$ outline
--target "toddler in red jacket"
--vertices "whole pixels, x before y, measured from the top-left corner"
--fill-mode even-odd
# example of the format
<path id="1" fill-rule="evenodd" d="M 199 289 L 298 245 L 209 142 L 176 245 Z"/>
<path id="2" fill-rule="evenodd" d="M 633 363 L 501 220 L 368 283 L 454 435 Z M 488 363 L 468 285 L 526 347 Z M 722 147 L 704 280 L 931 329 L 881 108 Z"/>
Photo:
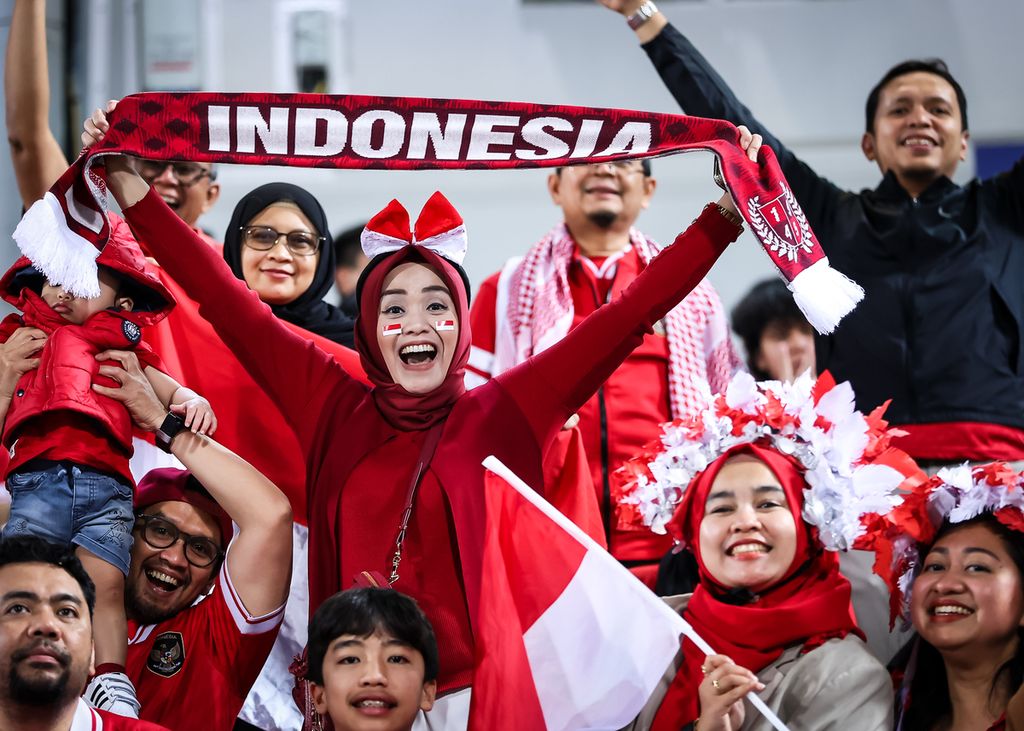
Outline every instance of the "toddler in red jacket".
<path id="1" fill-rule="evenodd" d="M 97 259 L 100 295 L 94 298 L 77 298 L 49 281 L 24 256 L 0 280 L 0 296 L 20 310 L 0 324 L 0 415 L 3 443 L 11 458 L 4 476 L 11 496 L 11 513 L 3 537 L 29 534 L 77 547 L 76 551 L 97 587 L 94 629 L 97 673 L 86 693 L 97 707 L 137 718 L 139 706 L 132 683 L 123 672 L 128 644 L 123 585 L 129 569 L 134 517 L 132 504 L 134 483 L 129 467 L 132 448 L 132 421 L 126 406 L 108 394 L 119 386 L 117 359 L 105 351 L 134 351 L 155 394 L 171 411 L 158 436 L 187 427 L 200 434 L 212 433 L 216 422 L 208 402 L 161 371 L 160 359 L 141 341 L 142 328 L 162 320 L 174 305 L 174 299 L 155 276 L 147 272 L 145 259 L 126 223 L 111 214 L 111 238 Z"/>

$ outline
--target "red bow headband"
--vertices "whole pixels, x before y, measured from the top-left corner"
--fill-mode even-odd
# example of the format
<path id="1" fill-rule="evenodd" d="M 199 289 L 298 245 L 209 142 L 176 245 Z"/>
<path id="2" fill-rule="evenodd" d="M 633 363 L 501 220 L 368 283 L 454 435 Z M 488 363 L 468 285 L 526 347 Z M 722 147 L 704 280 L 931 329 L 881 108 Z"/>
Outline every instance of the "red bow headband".
<path id="1" fill-rule="evenodd" d="M 361 235 L 361 242 L 364 253 L 370 260 L 381 254 L 391 253 L 407 246 L 421 246 L 461 266 L 467 250 L 467 233 L 462 217 L 444 195 L 437 191 L 426 202 L 417 219 L 414 228 L 410 225 L 410 214 L 398 200 L 393 200 L 368 222 Z"/>

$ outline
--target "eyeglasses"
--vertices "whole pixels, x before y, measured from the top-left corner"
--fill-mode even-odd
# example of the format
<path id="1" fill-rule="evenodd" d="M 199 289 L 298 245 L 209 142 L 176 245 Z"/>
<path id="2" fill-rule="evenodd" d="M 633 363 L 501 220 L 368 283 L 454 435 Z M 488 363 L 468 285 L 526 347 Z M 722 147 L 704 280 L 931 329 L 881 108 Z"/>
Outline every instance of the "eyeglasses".
<path id="1" fill-rule="evenodd" d="M 142 537 L 147 544 L 156 549 L 165 549 L 174 545 L 180 538 L 183 542 L 185 559 L 196 568 L 204 568 L 212 564 L 223 556 L 223 551 L 216 543 L 207 537 L 190 535 L 179 530 L 177 526 L 168 520 L 158 516 L 148 515 L 138 515 L 136 519 L 136 527 L 140 529 Z"/>
<path id="2" fill-rule="evenodd" d="M 286 248 L 292 253 L 299 256 L 310 256 L 315 254 L 326 237 L 303 231 L 295 231 L 284 233 L 267 226 L 243 226 L 239 228 L 243 234 L 243 243 L 253 249 L 260 251 L 266 251 L 274 248 L 279 240 L 284 236 Z"/>
<path id="3" fill-rule="evenodd" d="M 591 164 L 595 167 L 602 165 L 608 165 L 615 173 L 622 174 L 630 174 L 643 171 L 643 165 L 641 161 L 628 159 L 624 160 L 609 161 Z"/>
<path id="4" fill-rule="evenodd" d="M 203 178 L 211 175 L 211 171 L 198 163 L 190 162 L 177 162 L 149 160 L 143 159 L 137 161 L 137 169 L 139 173 L 147 182 L 151 182 L 163 174 L 169 167 L 180 184 L 185 187 L 189 187 L 197 183 Z"/>

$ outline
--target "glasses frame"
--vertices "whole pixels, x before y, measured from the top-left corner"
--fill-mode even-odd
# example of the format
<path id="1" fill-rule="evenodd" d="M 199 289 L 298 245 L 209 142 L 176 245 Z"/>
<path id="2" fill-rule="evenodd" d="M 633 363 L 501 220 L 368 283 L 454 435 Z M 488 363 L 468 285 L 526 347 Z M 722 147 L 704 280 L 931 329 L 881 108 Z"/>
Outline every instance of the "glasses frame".
<path id="1" fill-rule="evenodd" d="M 242 237 L 242 244 L 256 251 L 269 251 L 276 247 L 283 236 L 285 241 L 285 246 L 294 256 L 315 256 L 321 248 L 327 237 L 322 235 L 315 235 L 307 231 L 300 231 L 280 232 L 270 226 L 254 225 L 244 225 L 239 227 Z M 272 231 L 276 234 L 275 242 L 270 246 L 265 248 L 257 246 L 253 246 L 249 238 L 249 231 L 253 229 L 260 229 Z M 303 234 L 315 237 L 316 245 L 313 251 L 306 253 L 295 250 L 289 242 L 288 237 L 293 234 Z"/>
<path id="2" fill-rule="evenodd" d="M 183 554 L 188 563 L 197 568 L 205 568 L 216 565 L 225 556 L 225 551 L 211 539 L 205 536 L 198 536 L 181 531 L 173 522 L 163 516 L 144 514 L 138 514 L 136 518 L 135 527 L 139 528 L 141 537 L 147 545 L 155 549 L 164 550 L 173 546 L 181 539 L 183 544 Z M 198 563 L 193 559 L 189 550 L 189 543 L 190 539 L 207 540 L 215 549 L 214 556 L 209 563 L 202 564 Z M 152 542 L 147 536 L 147 528 L 154 520 L 167 525 L 169 533 L 173 535 L 173 539 L 166 545 L 161 546 Z"/>
<path id="3" fill-rule="evenodd" d="M 212 179 L 212 172 L 211 170 L 200 167 L 200 172 L 194 179 L 186 180 L 181 177 L 178 172 L 174 170 L 174 165 L 179 164 L 185 164 L 198 165 L 198 163 L 187 161 L 158 161 L 141 159 L 136 162 L 136 170 L 148 183 L 161 176 L 170 167 L 177 181 L 182 187 L 189 188 L 197 184 L 203 179 L 208 177 Z M 144 174 L 142 168 L 147 165 L 159 166 L 158 171 L 151 176 Z"/>

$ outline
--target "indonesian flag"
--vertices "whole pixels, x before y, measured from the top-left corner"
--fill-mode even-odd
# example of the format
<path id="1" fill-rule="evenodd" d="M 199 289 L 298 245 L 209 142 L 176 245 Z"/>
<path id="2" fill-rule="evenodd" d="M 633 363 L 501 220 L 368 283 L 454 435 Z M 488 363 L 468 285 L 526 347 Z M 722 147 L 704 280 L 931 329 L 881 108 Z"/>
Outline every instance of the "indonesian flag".
<path id="1" fill-rule="evenodd" d="M 552 507 L 492 456 L 485 460 L 486 531 L 476 641 L 476 661 L 469 727 L 470 731 L 490 731 L 494 729 L 617 729 L 629 723 L 640 711 L 678 651 L 685 622 L 590 537 Z"/>

